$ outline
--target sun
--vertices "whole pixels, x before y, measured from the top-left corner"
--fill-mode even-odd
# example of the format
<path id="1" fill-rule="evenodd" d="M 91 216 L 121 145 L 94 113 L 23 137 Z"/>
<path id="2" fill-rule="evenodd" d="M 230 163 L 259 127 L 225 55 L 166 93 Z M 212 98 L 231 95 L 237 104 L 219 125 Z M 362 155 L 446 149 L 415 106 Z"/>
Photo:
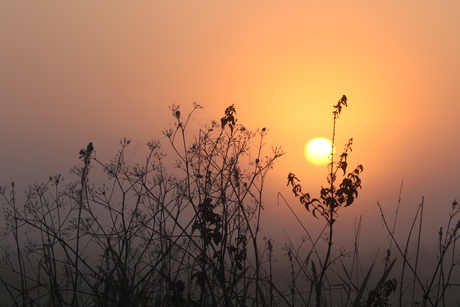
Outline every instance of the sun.
<path id="1" fill-rule="evenodd" d="M 320 137 L 316 137 L 318 138 L 314 138 L 307 142 L 304 149 L 305 157 L 311 162 L 315 164 L 326 164 L 330 162 L 329 157 L 330 157 L 332 145 L 330 140 L 326 138 Z"/>

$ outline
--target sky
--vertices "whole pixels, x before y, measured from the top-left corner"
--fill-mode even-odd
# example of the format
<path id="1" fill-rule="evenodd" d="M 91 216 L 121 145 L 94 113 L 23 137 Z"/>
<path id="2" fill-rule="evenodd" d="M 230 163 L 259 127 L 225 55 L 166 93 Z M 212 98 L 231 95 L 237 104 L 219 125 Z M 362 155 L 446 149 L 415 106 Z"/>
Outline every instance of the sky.
<path id="1" fill-rule="evenodd" d="M 400 229 L 407 226 L 423 196 L 427 215 L 433 228 L 426 231 L 426 242 L 436 242 L 438 229 L 446 220 L 452 201 L 460 196 L 458 170 L 460 143 L 458 136 L 460 53 L 460 2 L 452 0 L 436 1 L 332 1 L 184 1 L 0 1 L 0 158 L 0 185 L 9 185 L 12 180 L 24 188 L 35 181 L 46 181 L 50 174 L 68 174 L 68 170 L 78 162 L 78 151 L 91 141 L 101 157 L 114 155 L 119 147 L 119 140 L 126 136 L 140 149 L 151 139 L 160 139 L 166 148 L 167 142 L 160 132 L 173 124 L 168 105 L 179 104 L 184 111 L 191 110 L 194 100 L 203 106 L 195 120 L 200 124 L 221 118 L 226 107 L 235 104 L 239 121 L 250 129 L 269 128 L 268 144 L 281 146 L 286 153 L 269 175 L 266 203 L 268 232 L 273 235 L 297 231 L 287 207 L 277 202 L 277 192 L 285 196 L 302 219 L 311 226 L 317 223 L 301 206 L 286 186 L 288 172 L 294 172 L 313 195 L 325 183 L 326 167 L 310 164 L 303 155 L 304 144 L 314 137 L 332 137 L 332 107 L 345 93 L 349 103 L 337 123 L 337 146 L 341 147 L 351 136 L 355 140 L 349 162 L 351 166 L 363 164 L 361 195 L 353 206 L 341 212 L 340 228 L 351 238 L 357 218 L 363 217 L 363 241 L 382 249 L 386 238 L 379 215 L 377 200 L 383 205 L 389 218 L 393 218 L 402 181 Z"/>

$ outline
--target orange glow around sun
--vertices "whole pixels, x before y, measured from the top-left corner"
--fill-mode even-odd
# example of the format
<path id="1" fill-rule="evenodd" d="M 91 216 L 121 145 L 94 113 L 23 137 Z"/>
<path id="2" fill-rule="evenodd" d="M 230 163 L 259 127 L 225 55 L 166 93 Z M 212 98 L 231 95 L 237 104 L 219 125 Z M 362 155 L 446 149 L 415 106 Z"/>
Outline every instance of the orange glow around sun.
<path id="1" fill-rule="evenodd" d="M 322 137 L 316 137 L 318 138 L 311 139 L 305 146 L 304 152 L 307 159 L 311 162 L 315 164 L 326 164 L 329 162 L 329 158 L 331 153 L 332 145 L 330 140 Z"/>

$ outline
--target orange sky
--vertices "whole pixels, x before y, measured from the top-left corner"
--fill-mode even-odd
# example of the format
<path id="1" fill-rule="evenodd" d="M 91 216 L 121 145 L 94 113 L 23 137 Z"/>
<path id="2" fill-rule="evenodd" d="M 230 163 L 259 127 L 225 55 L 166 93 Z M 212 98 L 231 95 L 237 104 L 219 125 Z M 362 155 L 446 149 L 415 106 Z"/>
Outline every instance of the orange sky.
<path id="1" fill-rule="evenodd" d="M 303 147 L 309 139 L 319 136 L 331 137 L 332 107 L 343 94 L 348 95 L 349 103 L 338 124 L 338 147 L 354 136 L 355 143 L 350 165 L 362 163 L 365 168 L 361 198 L 343 215 L 349 226 L 359 214 L 367 214 L 370 226 L 379 225 L 376 200 L 393 209 L 398 196 L 400 181 L 404 178 L 403 200 L 410 213 L 424 194 L 429 213 L 440 223 L 446 217 L 451 201 L 460 196 L 457 160 L 460 152 L 457 117 L 459 113 L 458 79 L 460 71 L 459 1 L 349 1 L 78 1 L 66 2 L 44 1 L 0 1 L 0 128 L 2 147 L 0 154 L 0 184 L 4 185 L 14 181 L 26 184 L 47 179 L 50 174 L 65 173 L 78 161 L 78 150 L 92 140 L 100 155 L 114 155 L 120 138 L 128 136 L 140 147 L 151 139 L 161 138 L 161 131 L 172 123 L 167 106 L 173 103 L 180 104 L 186 111 L 194 100 L 206 107 L 199 115 L 200 121 L 221 118 L 224 108 L 235 103 L 240 122 L 252 129 L 268 126 L 273 145 L 282 145 L 287 154 L 273 170 L 270 181 L 269 214 L 280 215 L 273 197 L 279 192 L 291 196 L 285 185 L 287 172 L 295 172 L 315 193 L 324 182 L 324 169 L 307 163 L 303 156 Z M 311 217 L 299 208 L 306 219 Z"/>

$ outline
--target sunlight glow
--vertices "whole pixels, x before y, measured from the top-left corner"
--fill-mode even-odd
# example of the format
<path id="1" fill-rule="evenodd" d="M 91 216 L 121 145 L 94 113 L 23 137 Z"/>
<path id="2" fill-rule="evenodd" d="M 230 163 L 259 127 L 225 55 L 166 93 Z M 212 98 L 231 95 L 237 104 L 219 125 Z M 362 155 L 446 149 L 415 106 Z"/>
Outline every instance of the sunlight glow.
<path id="1" fill-rule="evenodd" d="M 330 140 L 322 137 L 316 137 L 318 138 L 311 139 L 305 146 L 304 152 L 307 159 L 311 162 L 315 164 L 325 164 L 329 162 L 329 158 L 331 151 L 332 145 Z"/>

